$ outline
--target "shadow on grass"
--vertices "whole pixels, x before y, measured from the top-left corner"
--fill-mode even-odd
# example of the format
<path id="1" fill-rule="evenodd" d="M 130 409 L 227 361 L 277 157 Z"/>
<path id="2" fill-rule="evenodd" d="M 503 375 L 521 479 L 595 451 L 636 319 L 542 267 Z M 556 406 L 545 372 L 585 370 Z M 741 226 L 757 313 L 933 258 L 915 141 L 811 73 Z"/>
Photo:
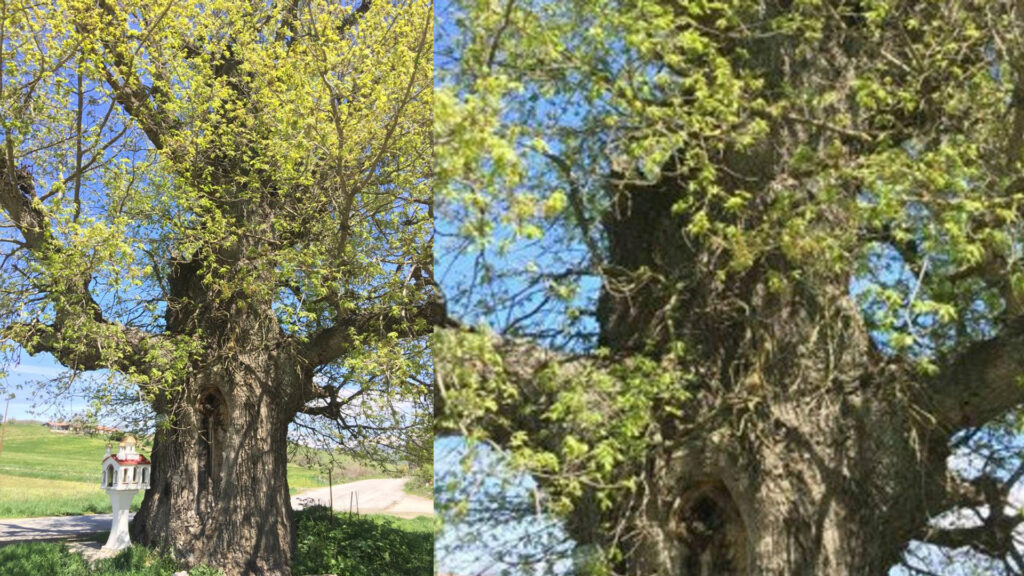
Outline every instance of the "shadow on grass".
<path id="1" fill-rule="evenodd" d="M 326 507 L 313 507 L 296 513 L 298 534 L 292 574 L 337 574 L 347 576 L 430 576 L 433 572 L 433 520 L 427 517 L 405 520 L 381 516 L 348 517 L 345 513 L 332 515 Z M 28 542 L 0 546 L 0 576 L 169 576 L 182 567 L 169 556 L 138 545 L 129 548 L 112 558 L 101 560 L 91 566 L 79 555 L 69 551 L 66 544 L 59 542 Z M 190 569 L 189 576 L 217 576 L 220 572 L 204 567 Z M 106 541 L 108 532 L 88 536 L 83 540 L 101 543 Z"/>
<path id="2" fill-rule="evenodd" d="M 430 576 L 433 572 L 433 521 L 402 520 L 379 516 L 349 517 L 345 514 L 332 514 L 327 507 L 317 506 L 297 512 L 297 545 L 293 567 L 293 574 L 342 574 L 349 576 Z"/>

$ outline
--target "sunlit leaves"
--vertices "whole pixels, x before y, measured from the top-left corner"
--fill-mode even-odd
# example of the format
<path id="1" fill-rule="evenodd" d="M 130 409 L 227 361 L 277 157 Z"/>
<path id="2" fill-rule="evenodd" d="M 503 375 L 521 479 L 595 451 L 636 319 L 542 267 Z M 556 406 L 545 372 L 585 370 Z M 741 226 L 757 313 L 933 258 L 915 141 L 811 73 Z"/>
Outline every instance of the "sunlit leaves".
<path id="1" fill-rule="evenodd" d="M 598 291 L 647 298 L 639 288 L 657 279 L 668 303 L 657 319 L 678 314 L 691 323 L 659 346 L 661 351 L 707 339 L 706 326 L 733 321 L 753 332 L 799 309 L 855 298 L 860 316 L 849 323 L 867 330 L 882 357 L 934 377 L 941 363 L 1024 313 L 1021 162 L 1024 151 L 1024 117 L 1019 108 L 1024 40 L 1011 3 L 963 1 L 928 3 L 881 0 L 866 2 L 509 2 L 479 0 L 451 3 L 439 77 L 437 126 L 441 245 L 438 262 L 457 262 L 445 283 L 450 308 L 460 317 L 575 352 L 596 350 L 592 320 Z M 598 471 L 611 468 L 651 421 L 648 402 L 673 384 L 654 378 L 658 371 L 630 366 L 648 380 L 623 383 L 625 375 L 589 374 L 585 386 L 557 367 L 530 375 L 544 406 L 517 421 L 512 406 L 523 389 L 507 382 L 511 367 L 483 343 L 469 337 L 454 350 L 453 385 L 447 389 L 454 429 L 473 435 L 479 427 L 508 431 L 513 459 L 553 485 L 555 508 L 564 512 Z M 647 216 L 665 230 L 629 229 L 666 247 L 649 264 L 618 271 L 607 250 L 604 224 L 629 211 L 643 194 L 672 196 L 664 205 L 672 217 Z M 620 413 L 596 400 L 609 390 L 637 391 L 622 419 L 629 432 L 595 433 L 596 414 Z M 519 430 L 516 425 L 532 418 L 558 430 Z M 703 358 L 679 356 L 682 365 L 701 366 Z M 474 360 L 490 370 L 488 379 L 475 375 Z M 668 403 L 672 416 L 682 418 L 677 403 Z"/>
<path id="2" fill-rule="evenodd" d="M 546 363 L 537 358 L 524 360 L 524 355 L 541 352 L 527 344 L 499 343 L 492 334 L 440 331 L 432 338 L 439 382 L 445 404 L 438 426 L 460 432 L 470 439 L 491 439 L 487 431 L 508 431 L 509 437 L 503 441 L 512 465 L 529 471 L 542 481 L 547 491 L 547 509 L 558 515 L 570 513 L 584 488 L 590 490 L 604 510 L 610 508 L 616 500 L 636 488 L 623 466 L 640 460 L 650 438 L 655 410 L 680 410 L 689 396 L 688 385 L 691 376 L 667 364 L 640 358 L 598 366 L 552 357 Z"/>
<path id="3" fill-rule="evenodd" d="M 358 2 L 291 2 L 252 4 L 227 0 L 199 3 L 153 3 L 136 0 L 60 0 L 43 5 L 11 0 L 0 5 L 0 144 L 6 173 L 15 168 L 32 173 L 33 205 L 50 232 L 44 243 L 26 247 L 5 213 L 0 237 L 0 340 L 19 340 L 29 351 L 46 336 L 68 352 L 90 352 L 90 366 L 120 370 L 116 385 L 139 384 L 147 401 L 180 389 L 201 355 L 232 354 L 238 338 L 214 337 L 196 317 L 220 315 L 224 324 L 259 315 L 276 338 L 282 334 L 300 344 L 354 312 L 409 318 L 408 325 L 395 325 L 387 336 L 356 334 L 349 359 L 325 370 L 324 379 L 344 377 L 378 392 L 378 404 L 365 403 L 364 417 L 389 430 L 414 429 L 420 439 L 429 433 L 428 355 L 424 346 L 425 321 L 406 311 L 425 302 L 431 292 L 432 200 L 432 3 L 428 0 L 366 3 L 369 9 L 357 13 Z M 129 350 L 128 333 L 152 335 L 144 350 Z M 133 353 L 143 366 L 126 366 L 123 360 Z M 390 403 L 406 406 L 401 418 L 389 410 Z M 183 288 L 181 269 L 194 275 Z"/>

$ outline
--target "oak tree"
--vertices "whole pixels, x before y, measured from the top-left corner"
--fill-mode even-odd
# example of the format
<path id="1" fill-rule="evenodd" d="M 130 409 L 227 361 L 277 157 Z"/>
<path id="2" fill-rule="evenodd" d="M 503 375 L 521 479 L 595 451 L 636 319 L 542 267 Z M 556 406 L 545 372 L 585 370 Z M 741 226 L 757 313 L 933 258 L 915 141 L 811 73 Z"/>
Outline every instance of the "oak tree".
<path id="1" fill-rule="evenodd" d="M 171 549 L 188 565 L 208 563 L 233 574 L 289 574 L 294 532 L 285 470 L 289 423 L 300 417 L 326 419 L 339 441 L 372 444 L 393 450 L 430 434 L 430 369 L 425 337 L 437 307 L 431 296 L 432 204 L 432 5 L 430 1 L 147 2 L 136 0 L 57 0 L 47 3 L 1 0 L 0 22 L 0 340 L 11 355 L 48 353 L 74 373 L 101 369 L 116 386 L 128 386 L 158 414 L 151 484 L 132 527 L 135 542 Z"/>
<path id="2" fill-rule="evenodd" d="M 924 570 L 907 547 L 912 540 L 930 544 L 929 562 L 956 548 L 993 571 L 1022 573 L 1021 515 L 1009 496 L 1024 474 L 1019 437 L 1024 391 L 1024 4 L 1010 1 L 729 0 L 725 2 L 456 0 L 440 9 L 438 125 L 439 263 L 457 262 L 442 280 L 453 320 L 436 338 L 438 431 L 493 443 L 543 485 L 548 512 L 562 516 L 578 547 L 577 570 L 606 574 L 883 574 L 898 563 Z"/>

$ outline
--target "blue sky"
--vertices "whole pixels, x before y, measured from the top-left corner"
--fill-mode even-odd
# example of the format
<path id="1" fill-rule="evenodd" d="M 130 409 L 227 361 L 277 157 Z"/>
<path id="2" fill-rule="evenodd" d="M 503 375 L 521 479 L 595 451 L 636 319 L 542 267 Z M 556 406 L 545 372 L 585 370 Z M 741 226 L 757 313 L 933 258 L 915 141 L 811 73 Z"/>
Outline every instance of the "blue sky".
<path id="1" fill-rule="evenodd" d="M 13 395 L 9 407 L 8 418 L 20 420 L 31 419 L 47 421 L 62 411 L 72 413 L 85 407 L 86 400 L 74 392 L 62 396 L 51 403 L 32 400 L 32 392 L 40 382 L 48 381 L 67 371 L 56 363 L 51 355 L 43 353 L 32 357 L 20 350 L 18 363 L 7 368 L 7 378 L 0 378 L 0 400 L 5 400 Z M 6 402 L 0 404 L 1 409 Z"/>
<path id="2" fill-rule="evenodd" d="M 557 576 L 570 573 L 573 544 L 563 529 L 560 520 L 537 511 L 537 484 L 530 476 L 512 469 L 500 452 L 487 445 L 478 444 L 471 448 L 462 438 L 452 436 L 435 439 L 435 485 L 443 485 L 444 492 L 435 499 L 438 513 L 447 509 L 445 494 L 451 494 L 449 504 L 459 501 L 469 501 L 469 507 L 459 520 L 448 522 L 435 542 L 435 555 L 440 571 L 463 575 L 497 575 L 513 569 L 520 561 L 536 573 Z M 483 512 L 488 504 L 499 507 L 499 512 Z M 484 517 L 474 522 L 475 514 L 480 514 Z"/>

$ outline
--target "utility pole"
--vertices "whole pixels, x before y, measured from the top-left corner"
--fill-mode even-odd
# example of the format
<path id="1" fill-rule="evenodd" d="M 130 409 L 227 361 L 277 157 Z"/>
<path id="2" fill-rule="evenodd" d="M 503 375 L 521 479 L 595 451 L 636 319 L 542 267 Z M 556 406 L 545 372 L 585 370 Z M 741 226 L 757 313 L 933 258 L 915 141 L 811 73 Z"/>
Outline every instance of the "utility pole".
<path id="1" fill-rule="evenodd" d="M 333 519 L 333 487 L 332 476 L 333 462 L 332 467 L 327 470 L 328 479 L 329 487 L 329 506 L 331 511 L 331 515 Z"/>
<path id="2" fill-rule="evenodd" d="M 0 425 L 0 454 L 2 454 L 3 443 L 7 418 L 9 407 L 10 402 L 10 398 L 8 398 L 6 403 L 3 422 Z"/>

